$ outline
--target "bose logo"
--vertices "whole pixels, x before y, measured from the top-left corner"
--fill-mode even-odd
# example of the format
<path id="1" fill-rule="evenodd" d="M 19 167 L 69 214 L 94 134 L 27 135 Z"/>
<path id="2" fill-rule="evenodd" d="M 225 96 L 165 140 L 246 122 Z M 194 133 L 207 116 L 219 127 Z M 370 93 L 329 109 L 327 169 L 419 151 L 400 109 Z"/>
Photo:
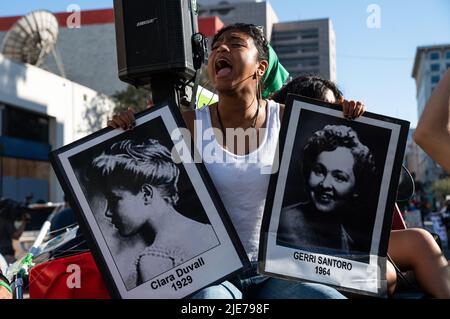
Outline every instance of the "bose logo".
<path id="1" fill-rule="evenodd" d="M 156 21 L 159 18 L 154 18 L 150 19 L 138 22 L 136 25 L 136 27 L 140 27 L 145 25 L 150 24 Z"/>

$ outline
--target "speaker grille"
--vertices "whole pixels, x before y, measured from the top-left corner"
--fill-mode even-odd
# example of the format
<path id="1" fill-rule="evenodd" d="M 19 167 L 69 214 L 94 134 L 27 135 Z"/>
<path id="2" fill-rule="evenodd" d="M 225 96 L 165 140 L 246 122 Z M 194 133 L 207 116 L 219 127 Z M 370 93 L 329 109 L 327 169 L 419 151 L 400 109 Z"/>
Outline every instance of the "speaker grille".
<path id="1" fill-rule="evenodd" d="M 190 10 L 189 0 L 156 0 L 151 1 L 133 0 L 114 0 L 114 7 L 116 18 L 116 32 L 119 67 L 119 77 L 123 80 L 133 84 L 147 82 L 152 74 L 173 73 L 183 77 L 189 77 L 194 74 L 192 58 L 191 38 L 196 21 L 192 21 Z"/>

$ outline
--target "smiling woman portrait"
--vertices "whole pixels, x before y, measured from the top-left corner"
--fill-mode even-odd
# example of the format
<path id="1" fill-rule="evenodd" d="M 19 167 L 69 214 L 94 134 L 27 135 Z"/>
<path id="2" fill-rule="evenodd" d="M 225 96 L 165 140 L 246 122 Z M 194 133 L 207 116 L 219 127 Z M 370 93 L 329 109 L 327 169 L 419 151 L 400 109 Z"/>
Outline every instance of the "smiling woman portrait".
<path id="1" fill-rule="evenodd" d="M 301 167 L 308 200 L 282 208 L 276 244 L 320 252 L 345 255 L 361 246 L 360 240 L 356 241 L 351 236 L 351 229 L 348 229 L 347 218 L 356 209 L 360 209 L 359 202 L 366 200 L 363 193 L 367 188 L 365 184 L 375 172 L 375 163 L 369 148 L 361 143 L 356 132 L 352 128 L 341 125 L 327 125 L 321 130 L 315 132 L 309 139 L 303 149 L 303 158 Z"/>

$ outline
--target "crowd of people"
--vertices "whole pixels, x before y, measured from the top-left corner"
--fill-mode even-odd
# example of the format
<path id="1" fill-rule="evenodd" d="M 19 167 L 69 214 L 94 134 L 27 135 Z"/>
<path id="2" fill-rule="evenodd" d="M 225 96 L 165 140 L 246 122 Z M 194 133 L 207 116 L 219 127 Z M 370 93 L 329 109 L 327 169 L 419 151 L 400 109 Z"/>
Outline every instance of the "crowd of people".
<path id="1" fill-rule="evenodd" d="M 284 104 L 288 93 L 293 93 L 339 105 L 342 109 L 343 116 L 351 120 L 361 116 L 365 110 L 363 103 L 345 99 L 335 84 L 316 76 L 305 76 L 294 79 L 282 88 L 277 86 L 269 99 L 264 99 L 262 94 L 265 87 L 273 87 L 272 83 L 264 83 L 266 72 L 282 74 L 285 70 L 269 59 L 277 59 L 270 50 L 262 30 L 254 25 L 240 23 L 226 26 L 214 36 L 208 61 L 208 76 L 219 97 L 218 102 L 206 108 L 183 112 L 183 118 L 192 136 L 203 136 L 202 130 L 213 128 L 216 136 L 227 137 L 226 130 L 240 128 L 254 132 L 249 136 L 256 141 L 245 140 L 243 148 L 224 138 L 215 138 L 221 157 L 227 160 L 204 163 L 252 264 L 252 268 L 241 272 L 224 282 L 204 288 L 191 297 L 197 299 L 216 298 L 220 299 L 263 298 L 299 299 L 303 298 L 334 299 L 346 298 L 344 294 L 332 287 L 326 285 L 284 280 L 258 274 L 256 265 L 258 253 L 260 230 L 270 175 L 261 173 L 261 167 L 273 161 L 285 108 Z M 329 125 L 312 137 L 307 149 L 325 134 L 337 134 L 336 143 L 325 150 L 317 150 L 310 155 L 310 167 L 304 167 L 304 176 L 308 183 L 310 201 L 308 205 L 299 204 L 286 210 L 285 234 L 295 234 L 279 240 L 304 240 L 296 235 L 301 229 L 289 229 L 291 215 L 314 222 L 314 237 L 327 236 L 328 230 L 322 232 L 323 220 L 306 214 L 314 209 L 318 214 L 329 211 L 336 212 L 336 218 L 341 218 L 343 207 L 359 196 L 360 188 L 358 182 L 360 172 L 354 171 L 358 161 L 371 161 L 370 153 L 349 128 Z M 389 292 L 394 294 L 397 283 L 397 274 L 394 265 L 401 270 L 412 270 L 421 288 L 433 298 L 450 298 L 450 268 L 434 238 L 424 230 L 415 229 L 391 231 L 388 252 L 392 261 L 387 263 L 387 277 Z M 427 105 L 414 136 L 417 143 L 450 173 L 450 153 L 449 115 L 450 70 L 434 91 Z M 142 192 L 142 198 L 163 192 L 162 200 L 170 210 L 170 190 L 161 190 L 144 181 L 138 190 L 128 191 L 123 183 L 126 178 L 118 173 L 114 180 L 115 186 L 107 195 L 110 215 L 121 232 L 126 235 L 134 221 L 120 215 L 117 209 L 124 197 L 131 197 Z M 116 115 L 107 124 L 112 128 L 133 129 L 134 111 L 130 110 Z M 353 245 L 350 237 L 340 235 L 345 229 L 339 228 L 339 239 L 332 240 L 330 245 L 341 248 Z M 106 155 L 97 161 L 100 170 L 113 167 Z M 345 146 L 338 141 L 341 134 L 350 137 Z M 248 161 L 248 155 L 258 153 L 257 163 Z M 154 222 L 148 215 L 138 219 L 150 224 Z M 155 254 L 144 254 L 139 262 L 144 262 L 146 257 L 154 258 Z M 338 155 L 341 159 L 338 164 L 334 160 Z M 340 176 L 338 182 L 334 181 L 336 175 Z M 165 171 L 175 173 L 174 169 Z M 325 241 L 330 238 L 318 238 Z"/>

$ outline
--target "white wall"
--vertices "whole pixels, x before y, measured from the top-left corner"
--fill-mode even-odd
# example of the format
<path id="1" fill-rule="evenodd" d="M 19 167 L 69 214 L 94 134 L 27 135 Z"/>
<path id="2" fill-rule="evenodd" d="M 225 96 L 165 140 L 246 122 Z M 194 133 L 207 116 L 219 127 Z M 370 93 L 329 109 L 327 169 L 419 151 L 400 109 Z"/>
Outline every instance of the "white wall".
<path id="1" fill-rule="evenodd" d="M 49 134 L 51 147 L 55 149 L 74 141 L 106 125 L 106 120 L 114 105 L 111 99 L 91 89 L 31 65 L 27 65 L 9 60 L 0 54 L 0 101 L 12 105 L 44 114 L 52 117 Z M 50 181 L 50 201 L 62 201 L 62 192 L 53 175 Z M 103 116 L 87 116 L 89 110 L 97 110 L 101 112 Z M 95 121 L 90 125 L 88 118 Z"/>

